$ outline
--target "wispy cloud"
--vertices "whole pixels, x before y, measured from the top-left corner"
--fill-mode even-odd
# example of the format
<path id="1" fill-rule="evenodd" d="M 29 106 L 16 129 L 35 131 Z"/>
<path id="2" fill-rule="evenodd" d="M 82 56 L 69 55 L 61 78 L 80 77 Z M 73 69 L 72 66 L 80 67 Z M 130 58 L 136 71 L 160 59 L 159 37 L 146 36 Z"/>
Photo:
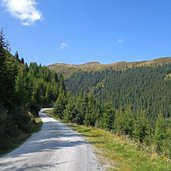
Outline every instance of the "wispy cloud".
<path id="1" fill-rule="evenodd" d="M 21 24 L 27 26 L 31 25 L 37 21 L 41 20 L 42 19 L 42 15 L 40 11 L 36 8 L 37 2 L 36 4 L 36 0 L 1 0 L 1 5 L 5 8 L 6 8 L 9 13 L 14 17 L 20 20 Z"/>
<path id="2" fill-rule="evenodd" d="M 59 45 L 59 47 L 61 50 L 66 49 L 69 45 L 69 44 L 65 42 L 61 42 Z"/>
<path id="3" fill-rule="evenodd" d="M 124 42 L 125 41 L 121 38 L 118 38 L 117 41 L 118 44 L 123 44 Z"/>

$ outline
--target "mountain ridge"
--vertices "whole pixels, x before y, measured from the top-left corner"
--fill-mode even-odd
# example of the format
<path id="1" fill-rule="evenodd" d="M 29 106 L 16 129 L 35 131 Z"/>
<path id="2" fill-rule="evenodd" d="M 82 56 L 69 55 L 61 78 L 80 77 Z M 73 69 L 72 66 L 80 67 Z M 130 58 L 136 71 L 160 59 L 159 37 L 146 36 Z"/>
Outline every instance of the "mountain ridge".
<path id="1" fill-rule="evenodd" d="M 171 57 L 159 57 L 161 58 L 156 58 L 152 60 L 137 61 L 133 62 L 122 61 L 106 64 L 102 64 L 96 61 L 93 61 L 81 64 L 72 64 L 60 63 L 52 64 L 48 66 L 50 69 L 55 71 L 60 74 L 64 74 L 62 75 L 66 78 L 68 78 L 74 74 L 74 73 L 82 71 L 87 72 L 103 71 L 103 70 L 107 69 L 120 70 L 124 70 L 128 68 L 144 66 L 153 66 L 160 65 L 168 63 L 171 63 Z"/>

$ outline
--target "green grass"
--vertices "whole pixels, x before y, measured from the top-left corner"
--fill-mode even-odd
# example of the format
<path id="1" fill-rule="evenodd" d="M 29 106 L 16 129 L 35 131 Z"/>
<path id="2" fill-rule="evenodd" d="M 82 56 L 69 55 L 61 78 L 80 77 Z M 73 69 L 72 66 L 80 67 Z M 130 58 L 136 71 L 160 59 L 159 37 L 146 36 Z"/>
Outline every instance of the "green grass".
<path id="1" fill-rule="evenodd" d="M 6 143 L 4 147 L 2 148 L 4 149 L 0 148 L 0 156 L 1 156 L 13 150 L 18 147 L 26 141 L 32 134 L 33 133 L 34 133 L 40 130 L 40 129 L 42 125 L 42 119 L 41 121 L 40 117 L 36 117 L 31 114 L 30 114 L 34 124 L 33 123 L 31 133 L 24 133 L 20 131 L 15 134 L 17 135 L 9 138 L 8 139 L 7 141 L 6 139 Z"/>
<path id="2" fill-rule="evenodd" d="M 149 154 L 147 151 L 140 148 L 140 145 L 135 143 L 124 137 L 119 136 L 98 128 L 82 126 L 70 123 L 67 123 L 72 129 L 78 132 L 84 136 L 88 142 L 92 144 L 96 147 L 97 151 L 98 154 L 108 160 L 111 164 L 111 168 L 109 168 L 109 170 L 130 171 L 170 171 L 171 169 L 171 162 L 166 159 L 159 156 L 155 153 L 153 153 Z M 55 117 L 53 118 L 58 119 L 58 117 L 53 114 L 53 111 L 46 111 L 49 115 Z"/>
<path id="3" fill-rule="evenodd" d="M 41 128 L 42 124 L 42 121 L 40 117 L 38 116 L 36 117 L 32 115 L 32 119 L 34 120 L 34 124 L 32 128 L 32 133 L 38 132 Z"/>
<path id="4" fill-rule="evenodd" d="M 80 133 L 86 137 L 87 141 L 94 145 L 95 145 L 95 147 L 101 151 L 101 155 L 110 160 L 113 164 L 114 168 L 110 170 L 131 171 L 170 171 L 171 169 L 171 163 L 168 162 L 161 158 L 155 154 L 149 154 L 143 150 L 140 150 L 139 146 L 135 143 L 132 142 L 124 137 L 121 137 L 113 134 L 107 131 L 101 129 L 83 126 L 76 125 L 72 124 L 69 124 L 69 126 Z"/>

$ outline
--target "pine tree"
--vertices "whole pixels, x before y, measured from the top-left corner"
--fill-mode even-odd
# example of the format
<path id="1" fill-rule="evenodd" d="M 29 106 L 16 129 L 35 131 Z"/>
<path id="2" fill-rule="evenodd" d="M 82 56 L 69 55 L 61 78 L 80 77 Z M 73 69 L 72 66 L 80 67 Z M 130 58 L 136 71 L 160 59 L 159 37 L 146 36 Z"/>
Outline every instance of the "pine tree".
<path id="1" fill-rule="evenodd" d="M 77 116 L 79 112 L 78 111 L 76 107 L 76 102 L 74 97 L 70 97 L 66 106 L 64 113 L 64 119 L 66 122 L 70 122 L 77 123 Z"/>
<path id="2" fill-rule="evenodd" d="M 5 58 L 6 60 L 5 55 L 5 50 L 4 52 L 5 44 L 5 36 L 3 32 L 3 28 L 0 32 L 0 103 L 2 103 L 3 94 L 3 90 L 4 86 L 3 88 L 4 82 L 4 74 L 5 68 L 6 70 L 4 63 L 5 65 Z"/>
<path id="3" fill-rule="evenodd" d="M 108 130 L 112 130 L 113 128 L 113 126 L 115 118 L 115 111 L 111 104 L 107 105 L 106 105 L 104 110 L 103 117 L 103 128 L 107 129 Z"/>
<path id="4" fill-rule="evenodd" d="M 21 58 L 21 63 L 24 64 L 24 58 Z"/>
<path id="5" fill-rule="evenodd" d="M 146 112 L 141 111 L 140 114 L 139 112 L 136 118 L 133 132 L 134 134 L 134 138 L 135 138 L 142 143 L 142 142 L 146 142 L 148 144 L 150 143 L 151 129 L 149 123 L 149 121 L 145 113 Z"/>
<path id="6" fill-rule="evenodd" d="M 63 119 L 64 117 L 64 112 L 66 108 L 67 102 L 67 100 L 64 92 L 63 91 L 62 89 L 61 92 L 60 91 L 59 96 L 54 105 L 54 113 L 59 116 L 60 119 Z"/>
<path id="7" fill-rule="evenodd" d="M 16 51 L 15 55 L 14 55 L 17 61 L 20 61 L 18 51 Z"/>
<path id="8" fill-rule="evenodd" d="M 3 56 L 3 52 L 6 47 L 5 38 L 5 34 L 3 33 L 3 29 L 1 29 L 0 34 L 0 56 Z"/>
<path id="9" fill-rule="evenodd" d="M 165 146 L 164 145 L 165 141 L 167 138 L 166 129 L 167 131 L 167 126 L 166 121 L 161 113 L 160 113 L 157 118 L 156 121 L 155 125 L 154 138 L 154 142 L 156 146 L 156 151 L 159 153 L 163 153 L 161 152 L 165 150 Z"/>
<path id="10" fill-rule="evenodd" d="M 78 95 L 80 96 L 77 96 L 76 103 L 76 107 L 79 112 L 77 116 L 77 123 L 79 124 L 83 124 L 85 119 L 85 113 L 86 113 L 88 108 L 87 107 L 87 102 L 85 98 L 84 99 L 82 95 Z"/>
<path id="11" fill-rule="evenodd" d="M 31 88 L 30 81 L 27 75 L 27 70 L 25 68 L 24 66 L 24 68 L 20 68 L 20 69 L 17 76 L 16 75 L 15 86 L 16 94 L 17 104 L 19 105 L 23 105 L 28 107 L 29 102 L 30 104 L 31 97 L 32 91 L 31 93 Z"/>

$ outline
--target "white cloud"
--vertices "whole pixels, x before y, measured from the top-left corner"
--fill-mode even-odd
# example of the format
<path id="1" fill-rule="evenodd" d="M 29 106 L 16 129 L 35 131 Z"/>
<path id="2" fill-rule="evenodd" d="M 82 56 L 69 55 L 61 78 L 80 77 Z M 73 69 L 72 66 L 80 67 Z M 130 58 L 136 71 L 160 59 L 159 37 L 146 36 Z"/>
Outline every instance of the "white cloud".
<path id="1" fill-rule="evenodd" d="M 121 38 L 118 38 L 117 41 L 118 44 L 123 44 L 124 42 L 125 41 Z"/>
<path id="2" fill-rule="evenodd" d="M 37 21 L 41 20 L 42 19 L 42 15 L 40 11 L 36 8 L 37 2 L 36 4 L 36 0 L 1 0 L 1 5 L 6 8 L 9 13 L 14 17 L 20 20 L 22 25 L 28 26 L 31 25 Z"/>
<path id="3" fill-rule="evenodd" d="M 64 42 L 61 42 L 59 45 L 59 47 L 61 50 L 67 48 L 69 46 L 68 43 Z"/>

